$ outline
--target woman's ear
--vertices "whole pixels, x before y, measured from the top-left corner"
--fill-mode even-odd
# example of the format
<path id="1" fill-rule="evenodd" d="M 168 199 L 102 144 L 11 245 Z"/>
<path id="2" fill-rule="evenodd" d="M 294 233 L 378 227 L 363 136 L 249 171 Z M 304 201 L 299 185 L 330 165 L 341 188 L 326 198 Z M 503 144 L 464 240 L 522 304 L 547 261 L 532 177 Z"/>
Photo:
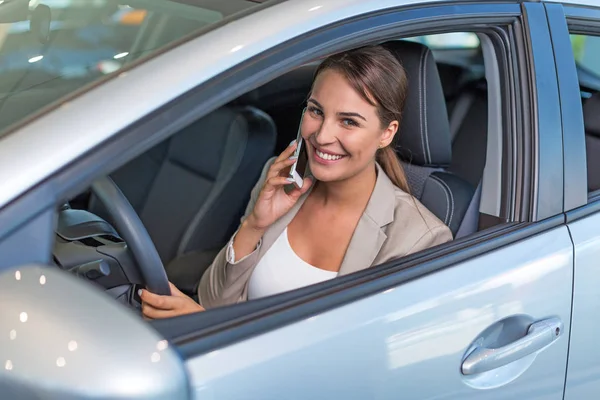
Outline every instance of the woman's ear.
<path id="1" fill-rule="evenodd" d="M 398 130 L 399 125 L 398 121 L 395 120 L 391 122 L 388 126 L 383 132 L 380 138 L 380 147 L 386 147 L 391 144 Z"/>

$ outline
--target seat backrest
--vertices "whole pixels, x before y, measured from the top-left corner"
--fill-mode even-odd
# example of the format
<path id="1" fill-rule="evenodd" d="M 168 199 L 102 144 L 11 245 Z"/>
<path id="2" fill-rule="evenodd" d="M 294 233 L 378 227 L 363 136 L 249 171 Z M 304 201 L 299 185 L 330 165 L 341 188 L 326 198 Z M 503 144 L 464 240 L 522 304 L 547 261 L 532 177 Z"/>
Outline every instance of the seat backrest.
<path id="1" fill-rule="evenodd" d="M 488 107 L 487 89 L 485 85 L 485 80 L 478 80 L 463 87 L 463 91 L 458 97 L 450 117 L 452 137 L 452 159 L 448 170 L 467 181 L 473 186 L 477 186 L 481 182 L 485 166 L 487 151 Z"/>
<path id="2" fill-rule="evenodd" d="M 214 250 L 223 246 L 236 228 L 251 190 L 268 158 L 273 154 L 276 137 L 276 130 L 269 116 L 254 107 L 234 108 L 221 108 L 183 129 L 168 140 L 135 159 L 112 174 L 113 179 L 121 189 L 139 215 L 154 242 L 164 264 L 192 250 Z M 100 208 L 96 203 L 90 208 Z"/>
<path id="3" fill-rule="evenodd" d="M 312 85 L 315 72 L 319 64 L 315 63 L 306 64 L 278 77 L 234 100 L 231 104 L 240 105 L 249 105 L 260 108 L 272 117 L 277 129 L 277 140 L 275 154 L 280 154 L 296 137 L 302 114 L 302 110 L 306 105 Z"/>
<path id="4" fill-rule="evenodd" d="M 417 43 L 405 41 L 391 41 L 383 44 L 401 62 L 407 74 L 409 85 L 402 123 L 398 133 L 399 135 L 397 152 L 404 166 L 412 193 L 425 206 L 450 228 L 455 236 L 460 227 L 475 192 L 475 187 L 447 170 L 452 160 L 452 150 L 450 129 L 444 94 L 433 55 L 427 46 Z"/>
<path id="5" fill-rule="evenodd" d="M 587 168 L 588 193 L 600 189 L 600 93 L 596 93 L 586 101 L 583 107 L 583 112 L 586 138 Z"/>

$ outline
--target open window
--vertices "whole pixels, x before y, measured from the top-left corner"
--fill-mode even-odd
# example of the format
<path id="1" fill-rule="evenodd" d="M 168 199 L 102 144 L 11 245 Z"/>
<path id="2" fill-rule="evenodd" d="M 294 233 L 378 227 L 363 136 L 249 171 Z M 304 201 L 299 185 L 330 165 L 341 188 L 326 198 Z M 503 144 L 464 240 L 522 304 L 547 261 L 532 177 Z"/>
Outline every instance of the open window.
<path id="1" fill-rule="evenodd" d="M 111 177 L 127 198 L 147 229 L 171 281 L 186 293 L 193 296 L 203 273 L 237 228 L 251 192 L 267 159 L 279 154 L 295 136 L 321 55 L 241 95 L 200 118 L 193 119 L 167 138 L 112 172 Z M 508 210 L 501 210 L 501 204 L 509 203 L 505 187 L 512 174 L 506 163 L 507 130 L 510 123 L 500 116 L 506 115 L 511 94 L 502 83 L 508 77 L 499 73 L 497 48 L 502 45 L 502 37 L 483 29 L 476 32 L 459 32 L 391 38 L 376 43 L 393 41 L 399 45 L 397 56 L 407 72 L 410 86 L 398 154 L 409 180 L 412 194 L 450 228 L 455 239 L 466 240 L 512 220 Z M 126 254 L 124 240 L 110 227 L 117 222 L 94 193 L 87 191 L 69 201 L 60 211 L 54 260 L 61 268 L 76 270 L 89 264 L 100 253 L 109 264 L 121 267 L 122 274 L 105 276 L 94 266 L 95 283 L 115 287 L 115 295 L 137 306 L 136 285 L 126 285 L 128 277 L 137 277 L 133 260 Z M 82 225 L 95 227 L 78 236 L 71 233 Z"/>
<path id="2" fill-rule="evenodd" d="M 589 195 L 595 198 L 600 192 L 600 144 L 600 121 L 597 116 L 600 112 L 600 57 L 598 56 L 600 48 L 600 37 L 595 33 L 572 33 L 570 36 L 573 53 L 575 60 L 579 81 L 584 120 L 587 169 L 587 186 Z"/>

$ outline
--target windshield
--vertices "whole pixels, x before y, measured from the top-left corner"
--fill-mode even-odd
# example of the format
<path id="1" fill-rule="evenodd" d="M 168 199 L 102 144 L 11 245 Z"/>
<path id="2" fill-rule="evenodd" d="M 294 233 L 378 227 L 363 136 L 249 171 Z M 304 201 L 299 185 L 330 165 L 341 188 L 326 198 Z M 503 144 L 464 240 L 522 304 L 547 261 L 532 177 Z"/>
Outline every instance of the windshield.
<path id="1" fill-rule="evenodd" d="M 0 136 L 6 132 L 8 127 L 72 92 L 119 70 L 140 57 L 150 55 L 159 49 L 196 31 L 216 23 L 229 16 L 259 5 L 262 1 L 254 0 L 32 0 L 0 0 Z"/>

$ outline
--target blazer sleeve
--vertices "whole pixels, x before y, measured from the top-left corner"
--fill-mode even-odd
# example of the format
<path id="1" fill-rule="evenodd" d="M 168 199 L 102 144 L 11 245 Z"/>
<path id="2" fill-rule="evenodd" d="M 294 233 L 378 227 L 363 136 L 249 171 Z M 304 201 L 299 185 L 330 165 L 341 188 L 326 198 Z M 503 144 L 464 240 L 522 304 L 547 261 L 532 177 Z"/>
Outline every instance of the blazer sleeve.
<path id="1" fill-rule="evenodd" d="M 449 228 L 445 225 L 440 223 L 439 225 L 435 227 L 428 231 L 420 237 L 410 249 L 407 254 L 415 253 L 426 249 L 432 247 L 451 241 L 453 238 L 452 234 Z"/>
<path id="2" fill-rule="evenodd" d="M 258 255 L 260 247 L 260 243 L 252 253 L 240 260 L 232 264 L 227 261 L 227 248 L 233 241 L 237 233 L 237 229 L 228 243 L 220 251 L 210 266 L 203 275 L 198 286 L 198 295 L 199 303 L 205 308 L 211 308 L 236 303 L 242 298 L 242 294 L 251 272 L 258 261 Z M 275 157 L 269 159 L 263 168 L 261 175 L 251 192 L 250 198 L 244 214 L 240 222 L 244 221 L 252 211 L 257 200 L 267 175 L 268 170 L 274 161 Z"/>

